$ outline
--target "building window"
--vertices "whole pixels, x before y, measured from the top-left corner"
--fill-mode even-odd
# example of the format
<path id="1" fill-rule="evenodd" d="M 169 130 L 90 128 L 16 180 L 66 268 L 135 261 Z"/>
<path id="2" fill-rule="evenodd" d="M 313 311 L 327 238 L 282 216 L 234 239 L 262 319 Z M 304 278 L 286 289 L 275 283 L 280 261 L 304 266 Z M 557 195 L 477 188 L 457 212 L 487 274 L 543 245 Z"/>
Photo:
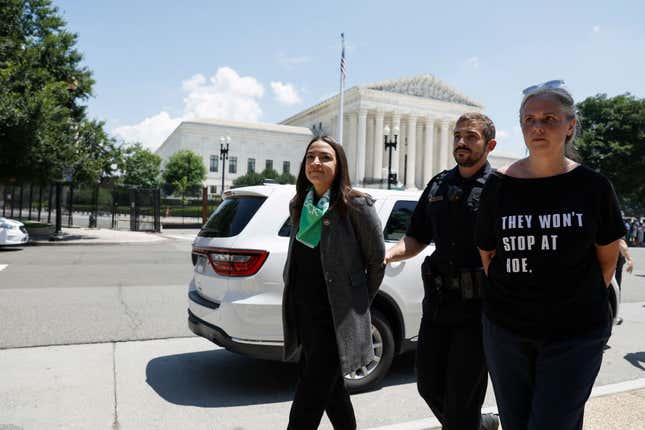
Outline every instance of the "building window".
<path id="1" fill-rule="evenodd" d="M 229 157 L 229 173 L 234 174 L 238 173 L 237 172 L 237 158 L 236 156 L 233 156 Z"/>
<path id="2" fill-rule="evenodd" d="M 249 158 L 247 164 L 247 173 L 255 172 L 255 159 L 253 158 Z"/>
<path id="3" fill-rule="evenodd" d="M 210 188 L 210 194 L 216 194 L 217 192 L 217 186 L 215 185 L 211 185 Z"/>
<path id="4" fill-rule="evenodd" d="M 218 171 L 218 167 L 219 157 L 216 155 L 211 155 L 210 158 L 210 172 L 216 172 Z"/>
<path id="5" fill-rule="evenodd" d="M 273 160 L 266 160 L 265 165 L 265 169 L 268 170 L 273 170 Z"/>
<path id="6" fill-rule="evenodd" d="M 290 161 L 284 161 L 283 163 L 283 167 L 282 172 L 283 174 L 290 173 Z"/>

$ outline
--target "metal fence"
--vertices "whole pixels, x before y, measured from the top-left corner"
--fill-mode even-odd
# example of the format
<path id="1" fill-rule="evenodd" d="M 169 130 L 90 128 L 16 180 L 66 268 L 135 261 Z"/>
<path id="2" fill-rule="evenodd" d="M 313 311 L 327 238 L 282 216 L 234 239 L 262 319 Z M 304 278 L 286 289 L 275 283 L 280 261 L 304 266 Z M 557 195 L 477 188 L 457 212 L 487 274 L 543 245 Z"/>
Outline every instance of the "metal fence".
<path id="1" fill-rule="evenodd" d="M 61 200 L 62 226 L 93 227 L 138 231 L 161 231 L 160 189 L 133 189 L 112 186 L 108 184 L 84 185 L 65 183 L 61 187 Z M 0 213 L 4 217 L 50 224 L 55 222 L 55 200 L 56 184 L 0 184 Z"/>

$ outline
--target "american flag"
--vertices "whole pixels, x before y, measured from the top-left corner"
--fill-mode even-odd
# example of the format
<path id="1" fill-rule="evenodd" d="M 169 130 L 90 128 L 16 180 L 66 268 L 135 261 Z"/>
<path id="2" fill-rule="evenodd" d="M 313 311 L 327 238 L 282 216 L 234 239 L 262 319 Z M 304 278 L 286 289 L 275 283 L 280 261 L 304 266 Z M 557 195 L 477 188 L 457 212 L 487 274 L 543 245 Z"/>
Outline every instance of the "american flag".
<path id="1" fill-rule="evenodd" d="M 342 50 L 340 64 L 341 79 L 344 81 L 346 77 L 346 65 L 345 50 L 344 37 L 344 33 L 341 33 L 342 43 Z"/>

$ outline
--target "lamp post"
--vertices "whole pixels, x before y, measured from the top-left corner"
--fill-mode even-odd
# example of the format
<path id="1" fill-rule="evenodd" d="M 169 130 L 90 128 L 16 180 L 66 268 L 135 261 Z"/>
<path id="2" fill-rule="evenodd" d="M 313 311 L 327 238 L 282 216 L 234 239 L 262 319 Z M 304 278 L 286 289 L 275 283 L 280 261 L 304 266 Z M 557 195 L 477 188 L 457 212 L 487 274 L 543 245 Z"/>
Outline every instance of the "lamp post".
<path id="1" fill-rule="evenodd" d="M 51 241 L 60 240 L 63 238 L 62 225 L 62 211 L 61 207 L 62 193 L 62 178 L 57 180 L 56 179 L 55 190 L 55 230 L 53 234 L 50 238 Z"/>
<path id="2" fill-rule="evenodd" d="M 222 180 L 221 193 L 223 197 L 224 190 L 225 180 L 226 160 L 228 159 L 229 145 L 231 141 L 230 136 L 221 136 L 220 139 L 220 160 L 222 161 L 221 165 L 222 171 Z"/>
<path id="3" fill-rule="evenodd" d="M 71 167 L 66 167 L 61 170 L 61 177 L 56 180 L 55 191 L 55 200 L 56 208 L 55 212 L 56 216 L 55 221 L 55 231 L 50 237 L 50 241 L 63 240 L 62 223 L 62 186 L 64 181 L 71 182 L 73 172 Z M 78 81 L 73 77 L 69 77 L 67 83 L 67 90 L 69 95 L 68 108 L 73 111 L 74 105 L 74 94 L 78 87 Z M 75 134 L 72 139 L 76 139 Z"/>
<path id="4" fill-rule="evenodd" d="M 62 223 L 62 187 L 64 182 L 72 182 L 73 171 L 71 167 L 66 167 L 61 169 L 60 177 L 56 179 L 55 184 L 55 231 L 50 237 L 50 241 L 63 240 Z"/>
<path id="5" fill-rule="evenodd" d="M 388 185 L 388 189 L 391 189 L 392 184 L 396 184 L 397 180 L 397 174 L 392 172 L 392 150 L 396 149 L 397 145 L 399 129 L 396 125 L 392 131 L 393 133 L 393 138 L 390 138 L 390 128 L 388 124 L 384 128 L 384 141 L 385 149 L 388 150 L 388 176 L 387 181 Z"/>

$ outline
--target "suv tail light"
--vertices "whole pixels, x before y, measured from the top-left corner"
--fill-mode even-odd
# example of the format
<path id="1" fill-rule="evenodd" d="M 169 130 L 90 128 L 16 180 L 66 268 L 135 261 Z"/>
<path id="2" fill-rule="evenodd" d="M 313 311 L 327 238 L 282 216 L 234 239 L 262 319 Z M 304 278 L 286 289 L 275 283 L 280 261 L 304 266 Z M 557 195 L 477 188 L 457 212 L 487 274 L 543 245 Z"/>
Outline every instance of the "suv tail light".
<path id="1" fill-rule="evenodd" d="M 267 259 L 269 252 L 262 250 L 247 250 L 219 248 L 193 248 L 193 254 L 198 254 L 205 255 L 214 271 L 219 275 L 237 277 L 251 276 L 257 273 Z"/>

